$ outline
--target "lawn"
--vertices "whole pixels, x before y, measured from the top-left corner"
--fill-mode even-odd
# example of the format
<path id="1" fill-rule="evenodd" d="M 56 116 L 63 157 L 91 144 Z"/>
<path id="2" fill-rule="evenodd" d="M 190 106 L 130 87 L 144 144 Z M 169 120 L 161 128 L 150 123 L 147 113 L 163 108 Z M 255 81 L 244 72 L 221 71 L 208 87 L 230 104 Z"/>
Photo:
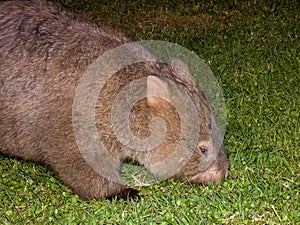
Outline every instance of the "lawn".
<path id="1" fill-rule="evenodd" d="M 219 1 L 171 1 L 159 0 L 127 1 L 107 0 L 99 1 L 85 0 L 79 1 L 61 0 L 62 4 L 71 10 L 81 13 L 94 20 L 110 25 L 136 40 L 159 40 L 177 43 L 194 52 L 208 64 L 218 80 L 223 92 L 226 103 L 227 122 L 225 140 L 226 148 L 229 158 L 230 170 L 228 179 L 219 184 L 197 185 L 184 184 L 173 180 L 164 181 L 152 186 L 140 188 L 141 201 L 107 200 L 82 201 L 60 182 L 54 174 L 42 166 L 15 159 L 10 159 L 0 155 L 0 224 L 7 224 L 230 224 L 300 224 L 300 72 L 300 3 L 296 0 L 239 1 L 233 0 L 227 2 Z"/>

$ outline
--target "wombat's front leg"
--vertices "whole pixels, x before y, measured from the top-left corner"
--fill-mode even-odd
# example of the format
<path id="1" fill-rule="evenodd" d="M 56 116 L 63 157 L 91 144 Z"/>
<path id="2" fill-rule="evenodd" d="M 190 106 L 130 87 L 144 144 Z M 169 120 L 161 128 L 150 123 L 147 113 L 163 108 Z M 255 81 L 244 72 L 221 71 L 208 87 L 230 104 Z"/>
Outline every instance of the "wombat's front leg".
<path id="1" fill-rule="evenodd" d="M 83 199 L 106 198 L 111 198 L 116 197 L 124 199 L 128 197 L 137 198 L 137 191 L 129 188 L 127 188 L 123 185 L 112 181 L 107 178 L 102 176 L 95 171 L 85 160 L 79 152 L 72 150 L 68 151 L 64 150 L 65 151 L 61 151 L 54 155 L 52 154 L 45 159 L 46 164 L 48 164 L 56 173 L 61 180 L 66 184 L 78 195 Z M 72 152 L 72 154 L 68 153 Z"/>

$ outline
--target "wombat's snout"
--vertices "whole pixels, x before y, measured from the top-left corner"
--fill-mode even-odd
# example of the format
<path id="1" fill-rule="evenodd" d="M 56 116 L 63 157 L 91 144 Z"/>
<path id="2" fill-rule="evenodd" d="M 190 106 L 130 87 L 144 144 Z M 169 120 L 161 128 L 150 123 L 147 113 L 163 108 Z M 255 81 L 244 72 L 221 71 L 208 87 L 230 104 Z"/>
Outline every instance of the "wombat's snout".
<path id="1" fill-rule="evenodd" d="M 206 183 L 210 181 L 212 181 L 218 183 L 223 179 L 226 179 L 228 176 L 228 168 L 229 166 L 227 158 L 226 153 L 224 146 L 224 144 L 223 143 L 218 152 L 218 153 L 215 158 L 212 162 L 211 164 L 205 172 L 204 181 L 201 183 Z"/>
<path id="2" fill-rule="evenodd" d="M 215 156 L 209 163 L 205 162 L 205 154 L 209 154 L 209 152 L 203 154 L 201 151 L 196 150 L 192 156 L 189 162 L 173 177 L 184 181 L 188 181 L 194 183 L 200 183 L 204 184 L 209 182 L 213 182 L 218 183 L 222 180 L 228 178 L 228 169 L 229 165 L 223 143 L 219 150 Z M 203 163 L 207 163 L 207 167 L 203 168 Z"/>
<path id="3" fill-rule="evenodd" d="M 226 153 L 224 146 L 224 144 L 223 143 L 221 147 L 219 150 L 218 154 L 217 154 L 215 159 L 213 163 L 212 164 L 213 168 L 215 164 L 217 173 L 215 179 L 216 182 L 220 182 L 223 179 L 228 177 L 228 170 L 229 166 L 227 158 Z"/>
<path id="4" fill-rule="evenodd" d="M 195 175 L 192 179 L 195 182 L 200 183 L 204 183 L 213 182 L 218 183 L 222 181 L 220 180 L 226 179 L 228 175 L 228 162 L 224 148 L 224 146 L 222 146 L 219 150 L 218 154 L 216 156 L 213 160 L 208 168 L 204 171 L 202 171 Z"/>

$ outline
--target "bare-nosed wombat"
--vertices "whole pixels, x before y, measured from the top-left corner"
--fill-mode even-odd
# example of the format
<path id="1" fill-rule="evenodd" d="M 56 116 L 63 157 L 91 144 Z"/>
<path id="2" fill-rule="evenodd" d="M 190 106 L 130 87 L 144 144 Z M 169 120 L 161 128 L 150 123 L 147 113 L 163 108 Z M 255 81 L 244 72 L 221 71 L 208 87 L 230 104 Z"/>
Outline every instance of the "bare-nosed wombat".
<path id="1" fill-rule="evenodd" d="M 83 157 L 77 146 L 72 125 L 72 106 L 76 88 L 80 79 L 90 64 L 106 51 L 132 41 L 109 27 L 91 22 L 49 3 L 38 1 L 10 1 L 0 3 L 0 140 L 0 153 L 46 164 L 58 175 L 61 180 L 83 199 L 98 198 L 105 198 L 115 196 L 126 196 L 130 190 L 123 185 L 97 173 Z M 181 86 L 192 99 L 197 108 L 201 129 L 200 140 L 190 159 L 173 177 L 182 180 L 188 180 L 192 182 L 203 183 L 210 181 L 218 182 L 227 174 L 228 164 L 223 144 L 219 148 L 215 157 L 210 158 L 211 150 L 209 146 L 211 125 L 212 121 L 208 104 L 204 94 L 193 80 L 171 65 L 148 62 L 132 64 L 120 70 L 105 84 L 98 97 L 95 112 L 95 121 L 99 136 L 110 153 L 120 162 L 129 157 L 148 167 L 152 162 L 161 160 L 170 154 L 180 139 L 180 120 L 174 108 L 164 100 L 154 97 L 143 99 L 136 104 L 131 111 L 130 119 L 130 126 L 134 134 L 142 138 L 149 136 L 149 123 L 152 117 L 161 117 L 165 120 L 167 129 L 166 136 L 161 145 L 153 151 L 134 153 L 119 142 L 113 131 L 110 119 L 112 106 L 117 93 L 125 86 L 133 80 L 143 77 L 147 77 L 147 92 L 151 93 L 158 89 L 164 89 L 168 93 L 168 86 L 161 78 L 168 78 Z"/>

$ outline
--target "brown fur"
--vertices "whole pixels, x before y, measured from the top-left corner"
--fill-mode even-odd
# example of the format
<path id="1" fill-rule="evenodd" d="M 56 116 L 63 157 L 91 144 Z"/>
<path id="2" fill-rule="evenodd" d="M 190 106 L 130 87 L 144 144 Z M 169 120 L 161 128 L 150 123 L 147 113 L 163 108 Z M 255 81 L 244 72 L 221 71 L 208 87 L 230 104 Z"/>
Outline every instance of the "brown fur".
<path id="1" fill-rule="evenodd" d="M 95 172 L 83 158 L 78 149 L 73 132 L 72 121 L 72 106 L 74 94 L 80 78 L 88 67 L 98 56 L 111 49 L 124 43 L 131 42 L 128 38 L 108 27 L 96 24 L 44 2 L 16 1 L 14 2 L 0 2 L 0 121 L 0 153 L 46 164 L 59 176 L 61 180 L 83 199 L 104 198 L 115 196 L 125 197 L 130 190 L 123 185 L 111 181 Z M 120 162 L 125 158 L 130 157 L 147 167 L 149 163 L 161 160 L 170 154 L 178 141 L 180 130 L 179 118 L 172 106 L 166 102 L 156 98 L 140 101 L 132 110 L 130 125 L 134 134 L 142 138 L 149 135 L 149 119 L 154 116 L 160 116 L 165 119 L 168 129 L 166 138 L 162 144 L 150 153 L 146 152 L 135 153 L 121 144 L 114 135 L 110 123 L 110 111 L 113 100 L 120 89 L 134 79 L 150 74 L 171 79 L 177 82 L 192 96 L 194 102 L 199 110 L 202 131 L 203 143 L 208 142 L 210 129 L 210 111 L 205 97 L 193 80 L 188 80 L 172 67 L 163 64 L 147 63 L 139 63 L 127 67 L 117 72 L 105 86 L 99 95 L 96 108 L 96 120 L 97 128 L 103 142 L 111 152 Z M 211 163 L 207 170 L 200 172 L 198 167 L 205 155 L 197 147 L 191 159 L 179 173 L 173 176 L 181 180 L 189 180 L 195 182 L 219 181 L 226 174 L 228 165 L 223 145 L 217 156 Z"/>

